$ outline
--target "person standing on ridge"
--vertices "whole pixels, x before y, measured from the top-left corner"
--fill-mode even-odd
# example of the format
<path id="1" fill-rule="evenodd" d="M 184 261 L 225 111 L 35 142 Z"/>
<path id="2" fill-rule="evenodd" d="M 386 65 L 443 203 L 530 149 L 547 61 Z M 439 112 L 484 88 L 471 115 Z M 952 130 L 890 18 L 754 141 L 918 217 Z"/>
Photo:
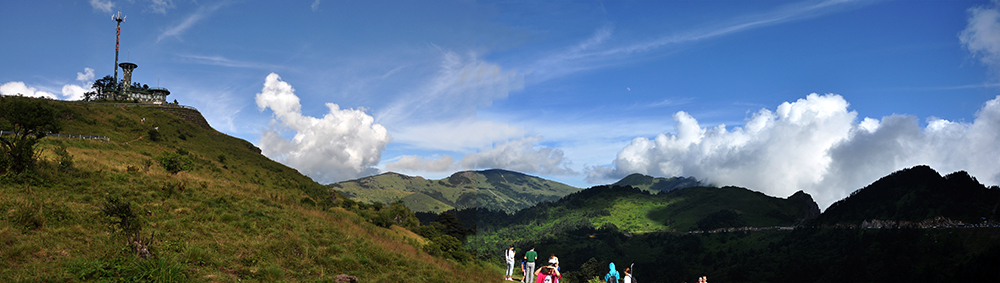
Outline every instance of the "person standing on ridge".
<path id="1" fill-rule="evenodd" d="M 534 282 L 535 276 L 534 277 L 535 266 L 535 262 L 537 258 L 537 253 L 534 247 L 532 247 L 526 252 L 525 256 L 527 272 L 527 277 L 525 278 L 525 282 Z"/>
<path id="2" fill-rule="evenodd" d="M 505 259 L 507 264 L 506 281 L 513 281 L 512 276 L 514 266 L 515 262 L 515 252 L 514 247 L 512 244 L 505 252 Z"/>

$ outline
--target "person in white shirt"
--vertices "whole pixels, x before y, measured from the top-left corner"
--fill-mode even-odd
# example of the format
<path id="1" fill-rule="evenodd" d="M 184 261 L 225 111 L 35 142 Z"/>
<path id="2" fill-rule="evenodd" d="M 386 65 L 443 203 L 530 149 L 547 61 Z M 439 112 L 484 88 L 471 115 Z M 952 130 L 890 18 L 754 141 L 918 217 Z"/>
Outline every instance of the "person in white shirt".
<path id="1" fill-rule="evenodd" d="M 507 269 L 506 276 L 505 280 L 509 281 L 513 281 L 512 276 L 515 260 L 514 261 L 515 254 L 514 247 L 512 244 L 505 252 L 505 258 L 507 265 Z"/>

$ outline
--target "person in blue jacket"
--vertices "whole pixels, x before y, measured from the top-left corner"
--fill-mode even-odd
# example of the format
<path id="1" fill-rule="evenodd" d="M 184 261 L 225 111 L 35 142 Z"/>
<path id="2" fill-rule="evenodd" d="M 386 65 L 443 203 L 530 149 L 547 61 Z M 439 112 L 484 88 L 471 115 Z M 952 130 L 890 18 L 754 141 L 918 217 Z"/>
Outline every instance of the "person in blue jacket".
<path id="1" fill-rule="evenodd" d="M 605 276 L 604 281 L 610 283 L 617 283 L 620 278 L 620 276 L 615 267 L 615 265 L 612 261 L 609 265 L 609 271 Z"/>

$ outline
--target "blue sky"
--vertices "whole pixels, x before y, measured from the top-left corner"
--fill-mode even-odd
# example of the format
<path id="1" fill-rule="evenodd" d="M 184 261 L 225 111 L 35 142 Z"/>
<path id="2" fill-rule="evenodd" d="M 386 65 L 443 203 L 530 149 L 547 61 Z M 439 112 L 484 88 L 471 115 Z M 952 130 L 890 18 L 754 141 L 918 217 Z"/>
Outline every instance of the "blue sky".
<path id="1" fill-rule="evenodd" d="M 115 24 L 110 15 L 120 10 L 127 17 L 122 24 L 120 60 L 138 64 L 132 80 L 170 89 L 169 99 L 198 108 L 216 130 L 256 143 L 268 157 L 295 168 L 324 184 L 389 171 L 437 179 L 461 170 L 499 168 L 519 171 L 582 187 L 612 182 L 632 172 L 660 176 L 691 176 L 721 185 L 739 185 L 784 198 L 801 189 L 813 195 L 822 208 L 890 172 L 926 163 L 944 174 L 964 169 L 988 185 L 1000 184 L 1000 68 L 1000 13 L 994 1 L 620 1 L 254 1 L 92 0 L 88 1 L 16 1 L 0 4 L 0 67 L 0 92 L 74 100 L 97 78 L 113 73 Z"/>

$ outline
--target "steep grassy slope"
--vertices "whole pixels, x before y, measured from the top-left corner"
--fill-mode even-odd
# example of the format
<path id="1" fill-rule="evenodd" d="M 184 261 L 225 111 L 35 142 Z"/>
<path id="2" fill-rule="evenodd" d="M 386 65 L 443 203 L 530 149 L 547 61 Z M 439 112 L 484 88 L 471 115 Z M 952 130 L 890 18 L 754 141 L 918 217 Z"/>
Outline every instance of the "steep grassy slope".
<path id="1" fill-rule="evenodd" d="M 260 282 L 329 282 L 340 273 L 356 276 L 364 282 L 443 282 L 480 282 L 481 278 L 500 277 L 501 271 L 474 263 L 458 263 L 429 255 L 421 249 L 428 241 L 399 226 L 383 228 L 344 208 L 345 198 L 292 169 L 265 158 L 251 143 L 222 134 L 197 121 L 200 115 L 192 109 L 133 107 L 61 102 L 47 102 L 64 105 L 72 111 L 63 118 L 63 133 L 108 136 L 111 142 L 48 137 L 41 140 L 41 163 L 35 172 L 0 177 L 0 267 L 0 282 L 149 281 Z M 107 218 L 99 209 L 112 197 L 131 203 L 144 237 L 156 232 L 150 248 L 154 259 L 138 260 L 120 235 L 112 232 Z M 72 166 L 57 165 L 56 149 L 64 147 L 72 157 Z M 165 170 L 163 159 L 177 160 L 183 169 L 175 175 Z M 160 141 L 149 140 L 152 133 L 158 133 Z"/>
<path id="2" fill-rule="evenodd" d="M 540 202 L 553 201 L 580 189 L 560 183 L 516 172 L 495 169 L 491 170 L 458 172 L 445 179 L 437 180 L 429 180 L 419 177 L 413 177 L 391 172 L 364 178 L 331 184 L 330 187 L 350 197 L 361 201 L 389 203 L 401 201 L 414 212 L 432 212 L 437 213 L 453 209 L 482 208 L 512 212 L 525 208 Z"/>

